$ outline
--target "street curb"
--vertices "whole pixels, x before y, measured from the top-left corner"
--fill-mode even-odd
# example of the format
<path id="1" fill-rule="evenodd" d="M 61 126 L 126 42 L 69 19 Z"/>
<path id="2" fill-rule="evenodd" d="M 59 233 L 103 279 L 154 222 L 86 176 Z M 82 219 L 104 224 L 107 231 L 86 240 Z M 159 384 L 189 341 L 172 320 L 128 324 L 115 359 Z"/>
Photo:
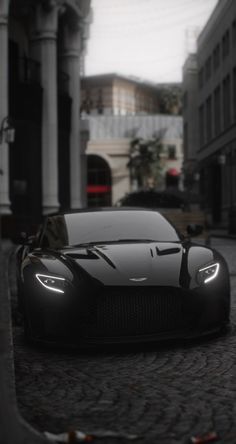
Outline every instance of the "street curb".
<path id="1" fill-rule="evenodd" d="M 4 253 L 0 251 L 0 311 L 0 420 L 1 444 L 48 444 L 49 442 L 46 438 L 27 423 L 20 414 L 18 409 L 16 396 L 14 370 L 14 357 L 10 303 L 10 288 L 8 284 L 8 267 L 10 258 L 16 249 L 11 244 L 11 248 L 6 248 Z"/>

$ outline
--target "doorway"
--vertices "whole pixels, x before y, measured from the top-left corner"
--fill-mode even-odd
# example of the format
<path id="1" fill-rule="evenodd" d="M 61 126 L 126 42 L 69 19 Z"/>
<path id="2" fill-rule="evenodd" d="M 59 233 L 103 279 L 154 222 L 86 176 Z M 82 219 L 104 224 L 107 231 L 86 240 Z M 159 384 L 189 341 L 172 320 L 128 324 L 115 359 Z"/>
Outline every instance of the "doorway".
<path id="1" fill-rule="evenodd" d="M 88 155 L 87 164 L 87 198 L 88 206 L 90 207 L 111 206 L 112 199 L 111 190 L 112 192 L 111 183 L 112 183 L 111 176 L 111 171 L 109 166 L 107 162 L 103 158 L 98 155 Z"/>

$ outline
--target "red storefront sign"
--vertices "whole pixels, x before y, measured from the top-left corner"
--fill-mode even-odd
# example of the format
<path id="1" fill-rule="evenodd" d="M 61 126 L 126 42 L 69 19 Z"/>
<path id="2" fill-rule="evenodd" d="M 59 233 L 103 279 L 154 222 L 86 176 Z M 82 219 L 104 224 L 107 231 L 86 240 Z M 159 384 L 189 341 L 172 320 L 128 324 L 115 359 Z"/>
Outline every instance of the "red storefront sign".
<path id="1" fill-rule="evenodd" d="M 88 185 L 87 188 L 87 193 L 91 194 L 100 193 L 107 193 L 111 191 L 111 186 L 109 185 Z"/>

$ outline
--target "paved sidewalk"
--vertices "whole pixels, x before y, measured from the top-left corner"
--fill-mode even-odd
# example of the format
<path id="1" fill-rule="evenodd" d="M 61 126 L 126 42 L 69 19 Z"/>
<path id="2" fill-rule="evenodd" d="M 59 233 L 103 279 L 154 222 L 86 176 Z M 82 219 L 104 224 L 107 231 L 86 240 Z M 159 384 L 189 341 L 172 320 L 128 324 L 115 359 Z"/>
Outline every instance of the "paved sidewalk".
<path id="1" fill-rule="evenodd" d="M 1 308 L 0 313 L 0 424 L 1 442 L 4 444 L 44 444 L 48 442 L 44 436 L 38 432 L 23 420 L 18 410 L 15 391 L 15 381 L 13 357 L 12 332 L 8 286 L 7 265 L 10 255 L 15 248 L 10 241 L 3 241 L 3 256 L 2 261 L 4 265 L 1 269 L 0 304 Z M 230 270 L 231 274 L 236 274 L 236 260 L 232 260 L 236 255 L 236 250 L 232 249 L 232 242 L 236 241 L 236 236 L 232 237 L 222 230 L 212 230 L 210 234 L 211 240 L 211 245 L 223 253 L 230 263 Z M 95 411 L 99 410 L 99 406 L 92 406 L 90 414 L 93 416 Z M 83 355 L 77 362 L 79 368 L 83 362 Z M 93 376 L 89 374 L 88 383 L 90 385 Z M 60 374 L 61 357 L 60 355 L 58 365 Z M 94 369 L 97 364 L 97 356 L 92 367 Z M 86 369 L 88 364 L 88 358 L 86 355 L 85 360 Z M 53 372 L 55 372 L 55 364 L 53 364 Z M 34 361 L 37 368 L 37 358 Z M 125 367 L 126 369 L 127 363 L 125 358 Z M 48 362 L 46 368 L 50 368 Z M 31 373 L 32 368 L 28 367 Z M 51 362 L 51 353 L 49 359 Z M 43 362 L 40 362 L 41 367 Z M 78 403 L 78 398 L 75 402 Z"/>
<path id="2" fill-rule="evenodd" d="M 213 238 L 220 238 L 231 239 L 236 241 L 236 234 L 232 234 L 228 233 L 228 230 L 224 229 L 210 229 L 209 232 L 209 236 Z"/>
<path id="3" fill-rule="evenodd" d="M 139 435 L 139 444 L 190 444 L 190 437 L 215 431 L 219 437 L 218 444 L 234 444 L 236 435 L 235 408 L 236 384 L 235 378 L 236 366 L 235 358 L 236 334 L 236 276 L 231 277 L 232 288 L 232 305 L 231 328 L 227 335 L 186 342 L 135 347 L 95 351 L 75 351 L 29 347 L 25 344 L 20 327 L 15 326 L 14 333 L 16 381 L 18 404 L 21 412 L 31 425 L 42 432 L 46 430 L 55 433 L 63 433 L 68 430 L 81 430 L 89 433 L 99 430 L 110 430 Z M 230 245 L 225 246 L 223 239 L 213 243 L 213 247 L 225 254 L 226 260 L 230 257 Z M 128 444 L 127 440 L 103 440 L 96 441 L 105 444 Z"/>
<path id="4" fill-rule="evenodd" d="M 0 336 L 0 440 L 2 444 L 44 444 L 48 442 L 43 436 L 31 427 L 28 423 L 24 421 L 19 413 L 17 405 L 15 389 L 14 361 L 13 356 L 13 351 L 12 330 L 10 310 L 10 298 L 8 282 L 8 261 L 15 248 L 10 241 L 2 241 L 2 249 L 0 252 Z"/>

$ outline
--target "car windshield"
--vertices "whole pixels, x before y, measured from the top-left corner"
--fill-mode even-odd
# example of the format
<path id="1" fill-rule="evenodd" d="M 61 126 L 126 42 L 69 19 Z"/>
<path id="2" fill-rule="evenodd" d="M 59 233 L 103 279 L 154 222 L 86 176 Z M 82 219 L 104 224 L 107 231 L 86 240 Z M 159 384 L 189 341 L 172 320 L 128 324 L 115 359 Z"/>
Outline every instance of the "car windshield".
<path id="1" fill-rule="evenodd" d="M 180 240 L 174 227 L 159 213 L 154 211 L 136 210 L 131 211 L 126 210 L 124 211 L 88 211 L 63 215 L 48 217 L 47 222 L 41 244 L 50 248 L 60 248 L 72 246 L 77 246 L 88 243 L 91 244 L 96 243 L 138 241 L 157 241 L 176 242 Z"/>

